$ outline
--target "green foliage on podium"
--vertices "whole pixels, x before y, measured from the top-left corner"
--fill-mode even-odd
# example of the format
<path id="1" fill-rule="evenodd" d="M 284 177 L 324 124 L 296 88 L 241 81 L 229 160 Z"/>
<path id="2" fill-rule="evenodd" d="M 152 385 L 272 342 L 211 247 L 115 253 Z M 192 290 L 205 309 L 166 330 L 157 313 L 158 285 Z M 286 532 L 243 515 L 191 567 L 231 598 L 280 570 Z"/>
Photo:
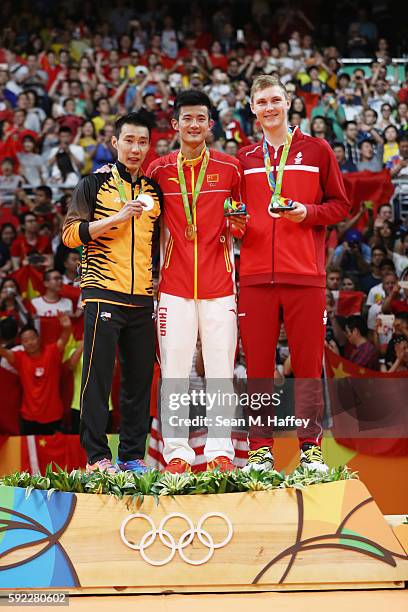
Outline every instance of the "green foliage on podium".
<path id="1" fill-rule="evenodd" d="M 89 475 L 80 470 L 74 470 L 69 473 L 61 469 L 58 465 L 48 464 L 44 475 L 32 475 L 27 472 L 17 472 L 0 478 L 0 486 L 7 486 L 25 488 L 27 497 L 34 489 L 48 491 L 49 498 L 55 491 L 112 495 L 118 498 L 129 496 L 130 501 L 143 501 L 144 496 L 152 496 L 157 499 L 162 496 L 216 494 L 271 490 L 282 488 L 294 488 L 301 489 L 310 485 L 357 478 L 357 472 L 352 472 L 345 465 L 334 468 L 325 473 L 300 467 L 287 475 L 276 470 L 245 473 L 238 469 L 232 472 L 222 472 L 218 469 L 207 472 L 176 474 L 154 470 L 141 474 L 130 472 L 121 472 L 112 475 L 105 472 L 95 472 Z"/>

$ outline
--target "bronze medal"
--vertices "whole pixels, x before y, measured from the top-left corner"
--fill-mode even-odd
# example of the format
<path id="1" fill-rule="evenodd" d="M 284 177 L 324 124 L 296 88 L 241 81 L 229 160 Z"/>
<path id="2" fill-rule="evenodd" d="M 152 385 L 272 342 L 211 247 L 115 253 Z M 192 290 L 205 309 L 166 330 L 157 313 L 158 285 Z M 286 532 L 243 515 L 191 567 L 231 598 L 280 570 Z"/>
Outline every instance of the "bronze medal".
<path id="1" fill-rule="evenodd" d="M 197 229 L 195 224 L 191 223 L 187 225 L 185 229 L 185 235 L 186 239 L 190 241 L 194 240 L 197 234 Z"/>

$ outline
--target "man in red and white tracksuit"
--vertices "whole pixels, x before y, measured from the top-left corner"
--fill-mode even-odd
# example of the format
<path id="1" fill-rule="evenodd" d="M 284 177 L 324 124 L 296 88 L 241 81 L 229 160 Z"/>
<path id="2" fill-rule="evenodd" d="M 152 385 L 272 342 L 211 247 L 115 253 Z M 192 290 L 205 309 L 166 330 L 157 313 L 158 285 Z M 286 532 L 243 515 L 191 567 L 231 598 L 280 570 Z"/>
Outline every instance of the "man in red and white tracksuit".
<path id="1" fill-rule="evenodd" d="M 322 433 L 323 400 L 321 386 L 325 328 L 325 226 L 341 221 L 348 214 L 349 206 L 342 178 L 334 155 L 327 141 L 304 135 L 298 128 L 288 129 L 287 114 L 290 104 L 289 97 L 284 87 L 278 80 L 268 76 L 261 76 L 254 80 L 251 92 L 251 107 L 261 124 L 267 142 L 270 164 L 276 181 L 283 148 L 289 133 L 291 144 L 284 168 L 281 195 L 294 201 L 293 210 L 270 214 L 268 208 L 273 192 L 266 172 L 263 142 L 240 149 L 238 156 L 244 171 L 244 200 L 247 204 L 249 217 L 241 248 L 240 277 L 239 322 L 247 364 L 247 374 L 253 387 L 274 379 L 275 353 L 282 319 L 287 334 L 292 368 L 296 379 L 306 379 L 298 382 L 295 389 L 296 417 L 307 420 L 307 425 L 297 430 L 301 451 L 301 464 L 317 469 L 326 470 L 320 448 Z M 273 465 L 273 443 L 272 430 L 264 426 L 249 429 L 249 457 L 247 469 L 271 469 Z"/>
<path id="2" fill-rule="evenodd" d="M 198 335 L 200 334 L 208 393 L 219 387 L 231 394 L 237 336 L 236 301 L 234 278 L 234 266 L 231 231 L 235 228 L 224 218 L 224 201 L 228 196 L 240 202 L 241 168 L 237 160 L 223 153 L 205 148 L 205 138 L 212 125 L 210 114 L 211 103 L 203 92 L 185 91 L 178 95 L 175 103 L 173 125 L 180 135 L 181 150 L 155 160 L 146 173 L 160 185 L 164 196 L 164 211 L 162 217 L 162 249 L 157 326 L 162 371 L 161 416 L 164 445 L 163 455 L 167 465 L 166 470 L 175 473 L 189 470 L 195 459 L 195 454 L 188 442 L 188 430 L 189 402 L 176 401 L 174 393 L 179 398 L 188 391 L 189 378 Z M 208 468 L 233 469 L 234 451 L 228 426 L 223 428 L 215 423 L 215 414 L 232 415 L 235 407 L 207 405 L 208 436 L 204 451 Z M 190 221 L 186 218 L 185 197 L 183 201 L 178 162 L 182 164 Z M 202 166 L 208 162 L 195 206 L 193 200 Z M 192 235 L 187 233 L 187 226 L 193 227 Z"/>

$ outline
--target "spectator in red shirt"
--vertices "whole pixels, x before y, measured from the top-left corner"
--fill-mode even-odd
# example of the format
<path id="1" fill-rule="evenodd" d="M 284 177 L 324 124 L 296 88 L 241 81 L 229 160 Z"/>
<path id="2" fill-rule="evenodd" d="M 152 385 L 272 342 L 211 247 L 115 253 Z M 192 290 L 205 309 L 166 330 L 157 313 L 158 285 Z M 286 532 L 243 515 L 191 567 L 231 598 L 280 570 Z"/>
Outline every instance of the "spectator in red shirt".
<path id="1" fill-rule="evenodd" d="M 382 312 L 387 313 L 396 314 L 404 312 L 408 312 L 408 270 L 407 270 L 400 281 L 395 284 L 392 290 L 386 297 L 383 302 L 382 307 Z"/>
<path id="2" fill-rule="evenodd" d="M 48 237 L 40 235 L 37 219 L 34 213 L 28 212 L 23 216 L 22 225 L 23 232 L 13 243 L 11 249 L 12 263 L 15 270 L 22 266 L 30 264 L 30 257 L 34 255 L 43 255 L 43 264 L 51 263 L 51 259 L 52 251 L 50 241 Z"/>
<path id="3" fill-rule="evenodd" d="M 368 341 L 368 328 L 366 323 L 360 315 L 352 315 L 346 319 L 346 336 L 348 341 L 354 348 L 349 356 L 349 360 L 363 367 L 373 370 L 379 370 L 379 353 L 373 344 Z"/>
<path id="4" fill-rule="evenodd" d="M 21 341 L 24 351 L 13 351 L 0 347 L 0 356 L 6 358 L 10 365 L 16 369 L 19 374 L 23 390 L 23 397 L 21 409 L 21 434 L 26 435 L 50 435 L 59 430 L 63 414 L 63 406 L 59 391 L 62 357 L 64 348 L 71 332 L 71 323 L 68 315 L 61 315 L 60 320 L 62 331 L 61 335 L 57 342 L 43 347 L 39 335 L 35 328 L 30 325 L 25 326 L 21 332 Z"/>
<path id="5" fill-rule="evenodd" d="M 8 126 L 8 127 L 4 132 L 4 140 L 2 144 L 2 148 L 6 153 L 6 155 L 15 155 L 19 152 L 23 151 L 23 140 L 28 134 L 37 140 L 38 134 L 35 132 L 25 128 L 25 124 L 27 115 L 27 111 L 24 109 L 17 109 L 14 113 L 14 119 L 13 124 Z"/>

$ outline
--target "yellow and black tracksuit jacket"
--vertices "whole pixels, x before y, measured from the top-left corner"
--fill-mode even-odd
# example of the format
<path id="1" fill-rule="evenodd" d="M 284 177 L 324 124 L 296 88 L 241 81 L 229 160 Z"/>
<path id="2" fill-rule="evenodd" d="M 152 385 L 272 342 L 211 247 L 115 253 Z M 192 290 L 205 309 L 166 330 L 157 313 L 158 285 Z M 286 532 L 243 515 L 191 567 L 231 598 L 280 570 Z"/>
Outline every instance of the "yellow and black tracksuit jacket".
<path id="1" fill-rule="evenodd" d="M 162 206 L 162 193 L 157 182 L 142 175 L 132 184 L 130 175 L 122 163 L 117 162 L 117 168 L 122 179 L 128 200 L 133 200 L 142 192 L 151 196 L 155 202 L 151 211 L 144 211 L 139 219 L 132 218 L 126 222 L 113 227 L 94 241 L 89 234 L 89 223 L 111 216 L 118 212 L 123 206 L 112 172 L 92 174 L 81 179 L 74 192 L 62 230 L 63 243 L 67 246 L 73 248 L 83 245 L 81 284 L 83 302 L 100 301 L 127 306 L 147 306 L 153 303 L 152 270 L 152 254 L 155 236 L 158 231 L 158 220 Z"/>

